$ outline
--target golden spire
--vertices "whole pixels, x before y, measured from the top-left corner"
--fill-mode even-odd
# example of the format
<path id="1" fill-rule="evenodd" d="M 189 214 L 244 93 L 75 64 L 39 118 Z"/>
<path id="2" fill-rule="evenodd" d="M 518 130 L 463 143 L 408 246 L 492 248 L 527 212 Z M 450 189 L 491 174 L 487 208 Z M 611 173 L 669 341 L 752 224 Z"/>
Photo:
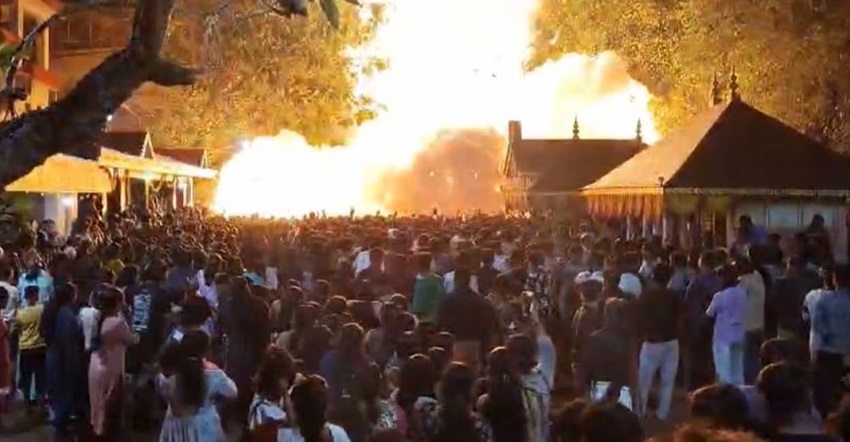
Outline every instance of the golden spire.
<path id="1" fill-rule="evenodd" d="M 578 118 L 576 114 L 574 119 L 573 128 L 573 139 L 577 139 L 576 140 L 580 138 L 580 134 Z"/>
<path id="2" fill-rule="evenodd" d="M 638 118 L 636 128 L 636 138 L 638 142 L 642 142 L 642 122 L 640 118 Z"/>
<path id="3" fill-rule="evenodd" d="M 738 77 L 736 73 L 734 66 L 731 73 L 729 86 L 730 94 L 730 101 L 735 101 L 740 100 L 740 94 L 739 90 Z"/>
<path id="4" fill-rule="evenodd" d="M 710 106 L 714 106 L 718 105 L 722 103 L 719 79 L 718 76 L 717 71 L 715 71 L 713 77 L 710 99 Z"/>

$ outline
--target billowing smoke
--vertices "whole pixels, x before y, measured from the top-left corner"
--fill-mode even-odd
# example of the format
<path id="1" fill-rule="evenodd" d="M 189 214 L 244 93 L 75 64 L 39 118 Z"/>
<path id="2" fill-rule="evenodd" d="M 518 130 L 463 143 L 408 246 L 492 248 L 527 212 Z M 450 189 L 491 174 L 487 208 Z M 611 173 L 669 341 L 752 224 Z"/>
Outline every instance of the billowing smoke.
<path id="1" fill-rule="evenodd" d="M 503 202 L 498 190 L 502 177 L 499 166 L 506 152 L 506 139 L 493 129 L 453 129 L 440 131 L 428 145 L 416 155 L 410 168 L 385 172 L 379 181 L 380 185 L 372 188 L 373 198 L 388 210 L 404 213 L 426 213 L 437 207 L 443 213 L 466 212 L 478 210 L 484 212 L 494 212 L 503 208 Z"/>
<path id="2" fill-rule="evenodd" d="M 436 206 L 444 212 L 483 210 L 492 211 L 501 208 L 498 168 L 505 151 L 504 133 L 510 120 L 521 121 L 524 138 L 572 138 L 573 118 L 579 117 L 581 138 L 634 138 L 638 118 L 642 121 L 644 141 L 652 141 L 656 136 L 648 106 L 650 91 L 629 77 L 626 64 L 613 53 L 566 55 L 527 72 L 523 70 L 534 35 L 532 26 L 538 0 L 369 0 L 387 3 L 385 18 L 374 39 L 361 48 L 352 48 L 352 57 L 377 55 L 388 60 L 388 70 L 359 78 L 357 91 L 373 99 L 385 109 L 373 120 L 361 125 L 346 146 L 332 149 L 309 146 L 300 135 L 285 130 L 275 137 L 247 138 L 244 146 L 222 169 L 214 208 L 223 213 L 237 215 L 297 216 L 314 211 L 347 215 L 352 207 L 359 213 L 390 212 L 429 212 Z"/>

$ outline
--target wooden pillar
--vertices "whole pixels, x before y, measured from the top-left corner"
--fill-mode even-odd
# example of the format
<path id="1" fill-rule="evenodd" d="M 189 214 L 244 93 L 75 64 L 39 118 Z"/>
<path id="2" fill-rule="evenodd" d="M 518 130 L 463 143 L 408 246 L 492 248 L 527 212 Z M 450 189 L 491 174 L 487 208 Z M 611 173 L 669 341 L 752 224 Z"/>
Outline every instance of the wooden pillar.
<path id="1" fill-rule="evenodd" d="M 178 188 L 178 179 L 179 178 L 175 177 L 172 179 L 171 206 L 172 210 L 176 210 L 178 206 L 177 204 Z"/>
<path id="2" fill-rule="evenodd" d="M 118 170 L 119 176 L 118 182 L 119 184 L 119 211 L 125 211 L 129 203 L 130 193 L 128 172 L 124 170 Z"/>
<path id="3" fill-rule="evenodd" d="M 150 208 L 150 182 L 147 178 L 144 181 L 144 207 L 146 208 Z"/>
<path id="4" fill-rule="evenodd" d="M 189 177 L 187 180 L 186 203 L 187 207 L 194 207 L 194 178 Z"/>
<path id="5" fill-rule="evenodd" d="M 673 215 L 667 213 L 663 213 L 661 221 L 661 229 L 662 243 L 667 244 L 673 240 L 674 233 L 674 220 Z"/>
<path id="6" fill-rule="evenodd" d="M 626 218 L 626 240 L 630 240 L 634 239 L 637 235 L 636 236 L 636 231 L 635 218 L 629 214 Z"/>

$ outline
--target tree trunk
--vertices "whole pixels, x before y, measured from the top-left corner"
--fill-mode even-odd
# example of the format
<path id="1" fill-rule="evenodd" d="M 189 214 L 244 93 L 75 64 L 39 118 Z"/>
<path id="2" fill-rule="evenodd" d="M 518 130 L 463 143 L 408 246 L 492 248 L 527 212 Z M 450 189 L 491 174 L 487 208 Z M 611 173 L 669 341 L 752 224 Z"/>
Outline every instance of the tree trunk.
<path id="1" fill-rule="evenodd" d="M 161 59 L 160 55 L 174 0 L 137 0 L 132 35 L 126 48 L 108 57 L 79 81 L 73 89 L 63 98 L 45 109 L 29 112 L 0 126 L 0 186 L 4 187 L 30 172 L 34 168 L 44 163 L 48 157 L 58 153 L 63 153 L 87 159 L 97 159 L 100 147 L 96 145 L 95 139 L 104 129 L 108 116 L 117 110 L 143 83 L 150 81 L 163 86 L 188 85 L 194 82 L 194 71 Z"/>

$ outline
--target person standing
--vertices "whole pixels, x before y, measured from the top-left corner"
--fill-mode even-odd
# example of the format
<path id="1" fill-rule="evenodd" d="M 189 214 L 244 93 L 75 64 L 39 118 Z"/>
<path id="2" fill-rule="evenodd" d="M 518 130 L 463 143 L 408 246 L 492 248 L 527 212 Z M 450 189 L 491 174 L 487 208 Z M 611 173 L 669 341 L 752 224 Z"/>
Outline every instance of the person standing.
<path id="1" fill-rule="evenodd" d="M 743 257 L 736 260 L 736 264 L 739 276 L 740 285 L 746 292 L 747 297 L 745 321 L 746 336 L 745 340 L 744 375 L 746 383 L 753 383 L 760 369 L 759 358 L 759 352 L 764 339 L 765 319 L 765 309 L 766 287 L 764 278 L 756 269 L 751 259 Z"/>
<path id="2" fill-rule="evenodd" d="M 445 292 L 442 278 L 431 270 L 431 257 L 427 254 L 421 253 L 413 256 L 414 266 L 416 273 L 411 311 L 420 320 L 433 320 L 436 316 L 440 303 L 445 296 Z"/>
<path id="3" fill-rule="evenodd" d="M 56 286 L 55 296 L 47 303 L 42 318 L 43 336 L 47 345 L 46 370 L 48 378 L 48 391 L 53 419 L 52 423 L 57 440 L 64 440 L 71 437 L 72 416 L 84 416 L 85 404 L 85 366 L 82 328 L 74 307 L 77 297 L 76 287 L 66 282 Z"/>
<path id="4" fill-rule="evenodd" d="M 850 359 L 850 307 L 850 266 L 842 265 L 835 268 L 834 277 L 835 291 L 814 291 L 807 296 L 805 304 L 811 323 L 811 336 L 814 384 L 813 389 L 815 404 L 822 416 L 827 416 L 836 409 L 841 399 L 842 391 L 839 387 L 842 377 L 846 373 Z"/>
<path id="5" fill-rule="evenodd" d="M 91 411 L 91 424 L 94 434 L 99 437 L 116 437 L 117 416 L 120 416 L 121 405 L 120 401 L 122 377 L 125 370 L 125 358 L 127 347 L 138 342 L 138 337 L 127 323 L 122 313 L 124 295 L 118 288 L 103 286 L 102 303 L 99 321 L 89 365 L 89 395 Z"/>
<path id="6" fill-rule="evenodd" d="M 15 326 L 19 332 L 19 386 L 31 409 L 38 405 L 44 399 L 45 389 L 45 365 L 46 345 L 41 333 L 41 319 L 44 308 L 43 304 L 39 303 L 39 288 L 35 286 L 27 286 L 24 291 L 25 307 L 18 310 L 15 319 Z M 34 396 L 32 394 L 33 379 L 35 383 Z"/>
<path id="7" fill-rule="evenodd" d="M 712 344 L 715 369 L 717 381 L 734 385 L 744 385 L 743 365 L 745 334 L 745 321 L 747 306 L 747 293 L 738 283 L 737 273 L 731 265 L 725 265 L 718 270 L 722 289 L 716 293 L 707 309 L 706 314 L 715 319 Z"/>
<path id="8" fill-rule="evenodd" d="M 684 298 L 685 318 L 686 328 L 684 338 L 680 345 L 680 350 L 683 354 L 682 360 L 683 380 L 684 385 L 692 391 L 711 383 L 714 377 L 711 368 L 711 356 L 712 326 L 711 321 L 706 320 L 706 310 L 711 301 L 714 294 L 720 291 L 721 283 L 717 274 L 714 270 L 715 258 L 711 252 L 703 252 L 698 261 L 698 271 L 692 282 L 686 289 Z"/>
<path id="9" fill-rule="evenodd" d="M 454 359 L 465 363 L 474 370 L 478 369 L 481 356 L 492 348 L 496 342 L 500 327 L 497 313 L 494 306 L 485 298 L 470 288 L 470 271 L 463 269 L 457 269 L 455 280 L 455 295 L 444 298 L 439 307 L 437 317 L 437 323 L 441 330 L 449 331 L 455 338 L 453 352 Z"/>
<path id="10" fill-rule="evenodd" d="M 669 415 L 673 391 L 679 360 L 679 337 L 683 322 L 683 303 L 680 295 L 668 287 L 673 271 L 666 263 L 658 263 L 654 268 L 652 274 L 653 284 L 649 285 L 641 297 L 637 299 L 637 311 L 638 333 L 642 342 L 639 359 L 639 405 L 637 409 L 640 415 L 647 415 L 646 405 L 655 373 L 660 370 L 661 377 L 660 400 L 656 413 L 659 420 L 666 420 Z"/>

